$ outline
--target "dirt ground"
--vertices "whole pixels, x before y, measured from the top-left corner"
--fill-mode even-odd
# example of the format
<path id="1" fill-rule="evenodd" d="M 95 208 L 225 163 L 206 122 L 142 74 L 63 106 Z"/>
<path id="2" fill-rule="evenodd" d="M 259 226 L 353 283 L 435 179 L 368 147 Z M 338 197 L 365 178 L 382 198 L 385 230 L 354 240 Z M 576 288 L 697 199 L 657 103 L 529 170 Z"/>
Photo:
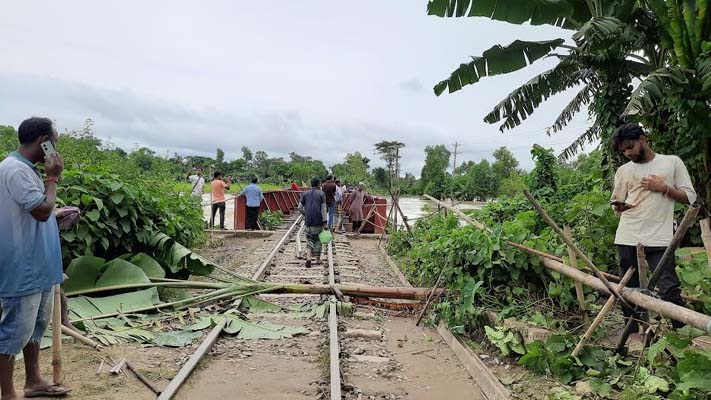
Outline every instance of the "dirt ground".
<path id="1" fill-rule="evenodd" d="M 449 348 L 432 329 L 415 327 L 411 312 L 374 312 L 373 307 L 360 305 L 355 308 L 365 311 L 369 318 L 351 317 L 341 319 L 340 330 L 354 328 L 379 330 L 383 332 L 382 340 L 366 343 L 362 339 L 342 338 L 341 354 L 345 399 L 424 399 L 458 398 L 479 399 L 478 389 Z M 286 399 L 317 399 L 328 389 L 328 331 L 325 321 L 299 318 L 287 313 L 265 315 L 257 314 L 249 316 L 253 319 L 264 319 L 280 324 L 305 327 L 310 333 L 299 337 L 277 340 L 243 340 L 228 336 L 221 337 L 177 395 L 176 399 L 213 398 Z M 165 387 L 202 341 L 199 337 L 192 345 L 177 349 L 131 344 L 107 347 L 100 353 L 67 339 L 63 345 L 64 385 L 74 389 L 70 398 L 89 399 L 132 400 L 154 399 L 155 395 L 128 370 L 118 375 L 110 375 L 109 370 L 115 361 L 125 357 L 142 374 L 159 388 Z M 200 254 L 222 266 L 249 277 L 276 241 L 275 237 L 261 238 L 219 238 L 215 236 L 200 250 Z M 342 270 L 357 282 L 383 286 L 400 286 L 399 282 L 381 258 L 374 240 L 351 240 L 352 249 L 342 248 L 340 265 L 357 265 L 357 270 Z M 43 372 L 51 377 L 51 348 L 41 354 Z M 382 364 L 353 359 L 354 355 L 369 355 L 388 358 L 388 363 Z M 15 382 L 21 389 L 24 376 L 22 361 L 18 361 L 15 370 Z M 292 298 L 277 301 L 288 303 L 312 302 L 317 299 Z M 290 259 L 293 242 L 277 258 Z M 264 296 L 269 301 L 276 301 L 275 296 Z M 102 372 L 97 373 L 103 359 Z"/>
<path id="2" fill-rule="evenodd" d="M 350 355 L 363 352 L 365 355 L 387 357 L 390 361 L 381 364 L 356 361 L 346 355 L 344 362 L 345 366 L 346 382 L 356 388 L 355 392 L 346 398 L 361 399 L 438 399 L 480 399 L 479 390 L 468 373 L 448 346 L 433 329 L 425 327 L 416 327 L 412 318 L 390 317 L 384 316 L 382 321 L 365 320 L 361 321 L 346 320 L 345 324 L 350 328 L 367 329 L 383 329 L 384 340 L 375 343 L 356 338 L 343 340 L 343 346 Z"/>

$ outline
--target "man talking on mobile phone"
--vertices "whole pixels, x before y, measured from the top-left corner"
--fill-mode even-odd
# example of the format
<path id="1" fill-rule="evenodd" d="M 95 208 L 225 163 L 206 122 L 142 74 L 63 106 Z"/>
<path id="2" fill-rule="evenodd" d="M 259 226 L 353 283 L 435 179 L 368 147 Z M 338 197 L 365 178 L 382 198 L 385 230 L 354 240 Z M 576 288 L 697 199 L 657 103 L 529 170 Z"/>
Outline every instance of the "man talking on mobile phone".
<path id="1" fill-rule="evenodd" d="M 636 247 L 638 243 L 644 245 L 646 258 L 652 271 L 659 267 L 663 269 L 656 286 L 660 289 L 663 299 L 679 305 L 683 305 L 679 280 L 676 274 L 674 256 L 670 257 L 665 266 L 657 265 L 673 236 L 673 218 L 675 201 L 685 204 L 694 203 L 697 196 L 685 165 L 678 156 L 655 153 L 650 146 L 647 136 L 639 124 L 631 123 L 620 126 L 611 139 L 615 150 L 623 153 L 630 161 L 623 165 L 616 171 L 611 203 L 621 218 L 616 233 L 615 242 L 620 258 L 620 272 L 622 277 L 629 267 L 637 267 Z M 627 287 L 639 287 L 638 275 L 634 275 Z M 675 329 L 684 325 L 679 321 L 671 321 Z M 625 310 L 625 317 L 630 318 L 631 314 Z M 638 326 L 635 325 L 633 333 L 638 332 Z"/>
<path id="2" fill-rule="evenodd" d="M 46 118 L 33 117 L 22 122 L 18 129 L 19 147 L 0 163 L 0 255 L 0 306 L 2 310 L 0 321 L 0 398 L 4 400 L 19 399 L 13 383 L 14 362 L 16 354 L 23 353 L 26 373 L 24 391 L 24 397 L 51 396 L 61 396 L 71 391 L 42 377 L 39 365 L 40 341 L 51 319 L 53 304 L 53 287 L 62 282 L 62 263 L 59 233 L 54 211 L 56 200 L 57 182 L 63 170 L 63 159 L 54 149 L 58 136 L 52 121 Z M 36 163 L 44 163 L 45 179 L 37 167 Z"/>

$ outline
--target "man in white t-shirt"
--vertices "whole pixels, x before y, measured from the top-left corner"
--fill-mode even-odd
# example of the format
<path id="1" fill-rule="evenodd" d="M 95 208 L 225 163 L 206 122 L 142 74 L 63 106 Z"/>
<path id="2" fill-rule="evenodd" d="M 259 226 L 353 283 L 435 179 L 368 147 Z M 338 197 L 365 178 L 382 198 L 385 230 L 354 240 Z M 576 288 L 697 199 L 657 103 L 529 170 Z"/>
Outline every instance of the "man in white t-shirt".
<path id="1" fill-rule="evenodd" d="M 675 271 L 675 260 L 673 255 L 664 266 L 657 266 L 673 235 L 673 218 L 675 202 L 692 205 L 696 200 L 696 194 L 687 170 L 681 159 L 677 156 L 658 154 L 651 149 L 646 134 L 638 124 L 630 123 L 619 127 L 612 139 L 614 148 L 624 154 L 630 161 L 616 170 L 614 187 L 611 199 L 615 211 L 620 214 L 620 220 L 616 234 L 615 240 L 620 258 L 620 268 L 622 276 L 631 267 L 637 268 L 636 245 L 640 242 L 645 248 L 645 254 L 651 270 L 660 267 L 664 268 L 656 285 L 660 290 L 663 299 L 679 305 L 683 305 L 679 280 Z M 640 286 L 636 274 L 629 282 L 628 287 Z M 675 329 L 684 325 L 679 321 L 671 321 Z"/>
<path id="2" fill-rule="evenodd" d="M 191 191 L 191 195 L 201 200 L 202 199 L 203 191 L 205 183 L 205 180 L 203 176 L 203 168 L 196 168 L 194 174 L 188 176 L 188 180 L 192 185 Z"/>

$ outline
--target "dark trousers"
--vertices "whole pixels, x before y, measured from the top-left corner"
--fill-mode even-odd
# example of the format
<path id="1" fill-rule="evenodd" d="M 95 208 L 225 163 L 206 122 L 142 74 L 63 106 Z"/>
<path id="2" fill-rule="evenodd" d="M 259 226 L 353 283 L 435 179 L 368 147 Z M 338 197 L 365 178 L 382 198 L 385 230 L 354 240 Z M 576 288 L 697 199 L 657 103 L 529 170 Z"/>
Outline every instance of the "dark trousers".
<path id="1" fill-rule="evenodd" d="M 684 307 L 684 305 L 681 294 L 680 282 L 676 274 L 675 267 L 675 259 L 673 254 L 666 262 L 656 284 L 661 294 L 662 299 Z M 623 276 L 630 267 L 637 269 L 637 258 L 635 246 L 617 245 L 618 251 L 620 258 L 620 276 Z M 645 255 L 651 272 L 655 271 L 666 248 L 664 247 L 645 247 Z M 626 287 L 639 287 L 639 280 L 636 273 L 630 280 Z M 681 328 L 685 325 L 679 321 L 672 320 L 672 324 L 675 329 Z M 625 323 L 633 314 L 625 310 Z M 638 326 L 635 327 L 632 332 L 638 332 Z"/>
<path id="2" fill-rule="evenodd" d="M 258 222 L 259 211 L 260 207 L 252 207 L 246 206 L 246 230 L 254 230 L 258 229 L 257 220 Z"/>
<path id="3" fill-rule="evenodd" d="M 358 230 L 362 224 L 362 221 L 352 221 L 352 229 L 354 233 L 358 231 Z"/>
<path id="4" fill-rule="evenodd" d="M 213 203 L 212 205 L 211 218 L 210 227 L 214 229 L 214 222 L 215 216 L 218 210 L 219 210 L 220 214 L 220 227 L 221 229 L 225 229 L 224 220 L 225 222 L 225 212 L 226 206 L 225 202 L 219 202 L 217 203 Z"/>

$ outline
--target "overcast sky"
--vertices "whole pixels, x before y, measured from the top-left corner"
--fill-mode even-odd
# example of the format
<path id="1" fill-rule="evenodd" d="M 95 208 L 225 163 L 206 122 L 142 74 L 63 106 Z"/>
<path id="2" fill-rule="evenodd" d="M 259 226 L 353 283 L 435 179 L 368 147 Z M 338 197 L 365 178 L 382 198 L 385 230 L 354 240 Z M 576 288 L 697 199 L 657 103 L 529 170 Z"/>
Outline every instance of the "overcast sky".
<path id="1" fill-rule="evenodd" d="M 216 146 L 224 149 L 227 161 L 239 157 L 242 145 L 286 158 L 291 151 L 323 160 L 327 166 L 341 161 L 348 152 L 359 151 L 373 160 L 372 165 L 381 165 L 372 145 L 382 140 L 400 140 L 408 146 L 403 151 L 403 169 L 419 176 L 426 145 L 461 143 L 459 161 L 482 159 L 499 146 L 507 145 L 527 169 L 532 166 L 529 150 L 534 142 L 560 151 L 589 125 L 583 111 L 567 130 L 549 137 L 544 132 L 574 93 L 566 93 L 550 100 L 519 128 L 503 133 L 482 121 L 483 116 L 516 86 L 556 64 L 553 59 L 539 61 L 523 71 L 484 80 L 455 94 L 436 97 L 431 88 L 460 64 L 495 44 L 507 44 L 516 39 L 535 40 L 569 37 L 570 32 L 548 27 L 517 26 L 480 18 L 448 19 L 426 16 L 426 0 L 362 0 L 354 2 L 314 1 L 148 1 L 126 0 L 120 2 L 25 0 L 3 3 L 0 26 L 0 124 L 17 126 L 24 118 L 36 114 L 54 119 L 61 131 L 79 129 L 86 118 L 93 118 L 97 135 L 129 150 L 139 143 L 163 153 L 214 155 Z"/>

